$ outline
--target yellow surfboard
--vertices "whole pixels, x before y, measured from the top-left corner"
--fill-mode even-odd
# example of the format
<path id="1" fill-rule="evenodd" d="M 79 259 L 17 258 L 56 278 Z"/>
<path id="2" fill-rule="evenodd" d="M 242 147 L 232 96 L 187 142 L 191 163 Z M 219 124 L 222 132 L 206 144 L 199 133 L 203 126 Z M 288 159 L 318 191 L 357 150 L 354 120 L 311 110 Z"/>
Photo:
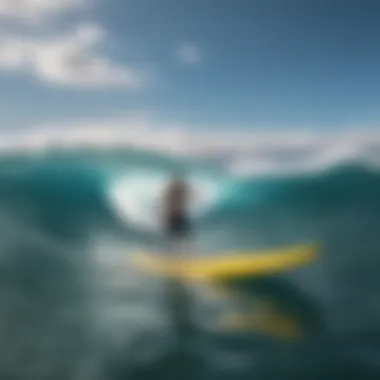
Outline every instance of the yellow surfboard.
<path id="1" fill-rule="evenodd" d="M 140 253 L 135 256 L 135 262 L 138 267 L 148 272 L 168 277 L 173 277 L 190 280 L 202 280 L 216 281 L 230 278 L 245 277 L 255 277 L 274 274 L 295 268 L 309 263 L 315 260 L 318 254 L 318 246 L 314 244 L 299 245 L 257 252 L 253 251 L 239 252 L 229 252 L 218 256 L 201 258 L 175 258 L 175 254 L 170 254 L 170 258 L 165 257 L 163 253 Z"/>

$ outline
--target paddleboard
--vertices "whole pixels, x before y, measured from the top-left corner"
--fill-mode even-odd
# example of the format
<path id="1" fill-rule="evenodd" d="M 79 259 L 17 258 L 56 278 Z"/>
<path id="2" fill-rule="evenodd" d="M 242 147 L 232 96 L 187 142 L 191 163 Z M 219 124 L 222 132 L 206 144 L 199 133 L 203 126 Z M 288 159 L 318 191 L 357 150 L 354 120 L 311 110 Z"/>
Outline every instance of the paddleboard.
<path id="1" fill-rule="evenodd" d="M 208 280 L 213 281 L 224 280 L 229 278 L 254 277 L 275 274 L 301 266 L 306 265 L 315 260 L 318 254 L 318 246 L 314 244 L 299 245 L 257 252 L 253 251 L 237 252 L 230 252 L 211 257 L 196 258 L 176 258 L 175 254 L 171 253 L 169 258 L 162 253 L 139 253 L 135 255 L 135 264 L 142 270 L 155 274 L 168 277 L 175 277 L 180 279 L 195 280 Z"/>

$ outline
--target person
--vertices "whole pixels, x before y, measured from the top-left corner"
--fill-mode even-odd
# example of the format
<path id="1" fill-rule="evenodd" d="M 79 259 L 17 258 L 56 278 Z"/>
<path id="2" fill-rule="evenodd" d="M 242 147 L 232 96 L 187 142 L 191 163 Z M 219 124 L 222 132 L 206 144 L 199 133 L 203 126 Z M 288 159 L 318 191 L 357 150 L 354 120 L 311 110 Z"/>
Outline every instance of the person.
<path id="1" fill-rule="evenodd" d="M 191 227 L 188 212 L 188 206 L 190 199 L 190 189 L 185 180 L 179 177 L 174 177 L 169 183 L 164 196 L 164 224 L 166 233 L 171 241 L 175 241 L 182 240 L 189 237 Z"/>
<path id="2" fill-rule="evenodd" d="M 193 195 L 189 184 L 185 179 L 175 174 L 168 184 L 164 192 L 164 200 L 163 204 L 164 212 L 164 226 L 168 244 L 167 249 L 170 269 L 174 269 L 176 273 L 180 274 L 187 270 L 187 260 L 194 252 L 194 248 L 189 240 L 192 234 L 189 210 L 189 204 Z M 175 352 L 187 352 L 190 341 L 196 337 L 195 330 L 193 324 L 192 312 L 193 304 L 191 293 L 187 288 L 186 283 L 181 280 L 181 275 L 167 278 L 167 285 L 164 299 L 165 307 L 168 312 L 169 320 L 176 334 L 175 340 L 177 345 Z"/>

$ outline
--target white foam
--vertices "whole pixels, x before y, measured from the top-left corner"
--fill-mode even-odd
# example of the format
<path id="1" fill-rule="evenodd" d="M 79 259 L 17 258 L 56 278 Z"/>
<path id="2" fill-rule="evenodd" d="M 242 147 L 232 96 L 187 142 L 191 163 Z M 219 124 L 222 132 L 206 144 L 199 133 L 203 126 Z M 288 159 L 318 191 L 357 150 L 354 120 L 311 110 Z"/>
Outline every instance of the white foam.
<path id="1" fill-rule="evenodd" d="M 138 228 L 148 229 L 152 231 L 159 231 L 161 223 L 160 217 L 161 213 L 160 206 L 162 203 L 161 195 L 164 194 L 164 189 L 169 179 L 167 175 L 156 173 L 137 173 L 130 172 L 124 177 L 118 178 L 110 184 L 110 189 L 108 194 L 111 206 L 115 209 L 116 214 L 123 220 L 133 225 Z M 209 209 L 218 198 L 220 188 L 219 183 L 206 178 L 194 176 L 189 178 L 190 184 L 194 190 L 194 197 L 189 210 L 194 217 L 200 216 Z"/>
<path id="2" fill-rule="evenodd" d="M 222 165 L 236 175 L 247 175 L 299 170 L 308 170 L 327 167 L 346 160 L 363 160 L 376 165 L 380 160 L 380 131 L 375 130 L 327 131 L 314 132 L 308 131 L 280 131 L 276 132 L 224 130 L 197 130 L 174 126 L 153 125 L 140 117 L 135 119 L 119 120 L 73 125 L 69 128 L 62 126 L 39 130 L 30 130 L 11 134 L 6 132 L 0 139 L 0 152 L 7 154 L 11 152 L 24 152 L 42 154 L 55 150 L 70 151 L 85 148 L 104 153 L 119 148 L 134 147 L 172 155 L 216 162 Z"/>

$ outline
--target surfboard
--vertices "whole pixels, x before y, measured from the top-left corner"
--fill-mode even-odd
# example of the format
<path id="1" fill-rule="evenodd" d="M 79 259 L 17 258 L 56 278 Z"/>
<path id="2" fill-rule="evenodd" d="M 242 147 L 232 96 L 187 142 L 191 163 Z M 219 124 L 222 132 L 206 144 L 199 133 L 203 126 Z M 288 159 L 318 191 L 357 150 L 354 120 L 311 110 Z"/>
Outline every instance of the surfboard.
<path id="1" fill-rule="evenodd" d="M 305 244 L 257 252 L 253 251 L 237 252 L 230 252 L 211 257 L 197 258 L 176 258 L 172 252 L 169 259 L 163 253 L 138 253 L 135 257 L 135 264 L 142 270 L 155 274 L 167 277 L 175 277 L 180 279 L 195 280 L 212 280 L 216 281 L 231 278 L 252 277 L 256 277 L 284 272 L 309 263 L 315 260 L 318 254 L 318 246 L 315 244 Z"/>

